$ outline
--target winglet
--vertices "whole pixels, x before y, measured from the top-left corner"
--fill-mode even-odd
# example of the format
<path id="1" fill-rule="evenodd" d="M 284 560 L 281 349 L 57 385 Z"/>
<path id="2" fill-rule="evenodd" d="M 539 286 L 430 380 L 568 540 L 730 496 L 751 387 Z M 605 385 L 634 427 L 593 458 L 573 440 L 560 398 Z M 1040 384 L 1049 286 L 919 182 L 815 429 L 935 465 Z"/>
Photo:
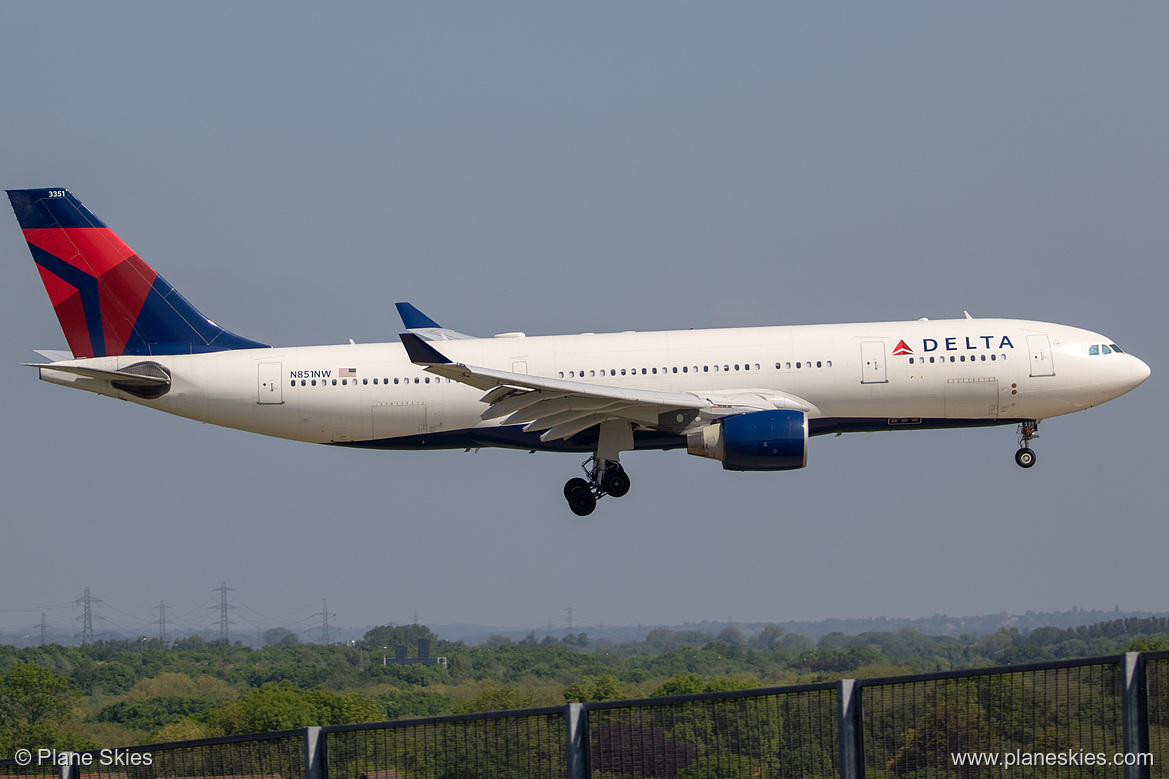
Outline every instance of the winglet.
<path id="1" fill-rule="evenodd" d="M 424 314 L 414 306 L 407 302 L 398 302 L 395 305 L 406 329 L 410 330 L 422 328 L 437 328 L 441 329 L 442 326 Z"/>
<path id="2" fill-rule="evenodd" d="M 452 364 L 451 360 L 446 357 L 416 334 L 412 333 L 401 333 L 400 338 L 412 363 L 423 365 L 439 365 Z"/>

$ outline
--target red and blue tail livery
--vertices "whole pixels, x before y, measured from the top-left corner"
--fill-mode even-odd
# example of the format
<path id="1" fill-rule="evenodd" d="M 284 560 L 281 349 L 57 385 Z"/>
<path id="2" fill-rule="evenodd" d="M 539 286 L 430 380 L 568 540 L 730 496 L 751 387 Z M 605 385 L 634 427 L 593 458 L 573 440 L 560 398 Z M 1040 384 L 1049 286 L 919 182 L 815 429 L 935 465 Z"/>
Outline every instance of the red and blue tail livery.
<path id="1" fill-rule="evenodd" d="M 8 190 L 8 195 L 71 350 L 75 358 L 133 355 L 187 354 L 265 347 L 221 328 L 198 311 L 134 251 L 66 189 L 45 189 Z"/>

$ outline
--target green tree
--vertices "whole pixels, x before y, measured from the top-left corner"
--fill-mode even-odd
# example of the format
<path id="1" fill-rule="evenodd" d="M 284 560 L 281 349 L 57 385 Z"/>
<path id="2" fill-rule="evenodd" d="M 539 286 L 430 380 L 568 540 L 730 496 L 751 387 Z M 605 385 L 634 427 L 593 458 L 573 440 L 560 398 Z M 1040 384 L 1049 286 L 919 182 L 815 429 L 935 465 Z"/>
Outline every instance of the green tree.
<path id="1" fill-rule="evenodd" d="M 406 646 L 412 649 L 416 646 L 419 639 L 427 639 L 434 643 L 438 641 L 438 637 L 427 627 L 422 625 L 404 625 L 400 626 L 381 626 L 373 628 L 364 635 L 363 643 L 366 648 L 377 649 L 384 647 L 393 648 L 399 646 Z"/>
<path id="2" fill-rule="evenodd" d="M 46 668 L 30 664 L 18 664 L 11 669 L 0 684 L 0 747 L 5 755 L 18 748 L 57 747 L 74 747 L 79 745 L 79 740 L 72 732 L 72 708 L 81 693 L 65 678 Z"/>
<path id="3" fill-rule="evenodd" d="M 1169 649 L 1169 645 L 1163 637 L 1154 638 L 1144 637 L 1139 637 L 1130 642 L 1125 651 L 1134 652 L 1144 652 L 1161 651 Z"/>
<path id="4" fill-rule="evenodd" d="M 264 646 L 293 646 L 301 643 L 297 634 L 283 627 L 277 627 L 264 631 L 262 637 Z"/>
<path id="5" fill-rule="evenodd" d="M 536 700 L 531 694 L 512 688 L 505 687 L 485 690 L 473 698 L 455 705 L 452 709 L 452 713 L 459 714 L 510 710 L 515 709 L 531 708 L 536 706 Z"/>
<path id="6" fill-rule="evenodd" d="M 287 682 L 266 684 L 245 694 L 236 700 L 208 713 L 206 720 L 219 734 L 229 735 L 291 729 L 312 726 L 382 721 L 385 711 L 374 699 L 362 694 L 339 695 L 322 689 L 302 690 Z"/>
<path id="7" fill-rule="evenodd" d="M 614 676 L 607 674 L 570 685 L 564 689 L 563 694 L 567 703 L 580 703 L 611 700 L 620 700 L 623 696 L 621 682 Z"/>

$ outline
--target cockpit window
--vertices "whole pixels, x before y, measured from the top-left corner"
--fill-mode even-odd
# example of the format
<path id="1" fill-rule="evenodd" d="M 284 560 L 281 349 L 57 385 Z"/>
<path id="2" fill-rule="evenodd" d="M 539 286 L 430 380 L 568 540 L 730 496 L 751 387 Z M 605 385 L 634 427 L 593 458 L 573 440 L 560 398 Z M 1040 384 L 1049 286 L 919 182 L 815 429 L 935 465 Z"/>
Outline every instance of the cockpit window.
<path id="1" fill-rule="evenodd" d="M 1125 353 L 1115 344 L 1110 344 L 1111 349 L 1117 353 Z"/>
<path id="2" fill-rule="evenodd" d="M 1102 345 L 1101 348 L 1101 353 L 1105 355 L 1110 354 L 1112 350 L 1110 349 L 1108 345 Z"/>
<path id="3" fill-rule="evenodd" d="M 1089 356 L 1098 356 L 1100 353 L 1099 346 L 1098 344 L 1094 344 L 1089 347 Z"/>

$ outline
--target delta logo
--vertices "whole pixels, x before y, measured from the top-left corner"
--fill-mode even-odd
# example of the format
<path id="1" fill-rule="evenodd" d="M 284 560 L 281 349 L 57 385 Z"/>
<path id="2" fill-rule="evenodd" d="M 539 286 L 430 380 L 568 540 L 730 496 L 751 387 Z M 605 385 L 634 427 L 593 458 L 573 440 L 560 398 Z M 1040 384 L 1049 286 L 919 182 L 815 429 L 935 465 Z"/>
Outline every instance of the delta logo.
<path id="1" fill-rule="evenodd" d="M 922 341 L 922 352 L 927 353 L 938 351 L 957 351 L 987 349 L 1015 349 L 1014 344 L 1007 335 L 999 336 L 986 335 L 982 336 L 947 337 L 941 340 L 926 337 Z M 914 350 L 908 345 L 904 339 L 900 339 L 891 354 L 902 356 L 915 354 Z"/>

